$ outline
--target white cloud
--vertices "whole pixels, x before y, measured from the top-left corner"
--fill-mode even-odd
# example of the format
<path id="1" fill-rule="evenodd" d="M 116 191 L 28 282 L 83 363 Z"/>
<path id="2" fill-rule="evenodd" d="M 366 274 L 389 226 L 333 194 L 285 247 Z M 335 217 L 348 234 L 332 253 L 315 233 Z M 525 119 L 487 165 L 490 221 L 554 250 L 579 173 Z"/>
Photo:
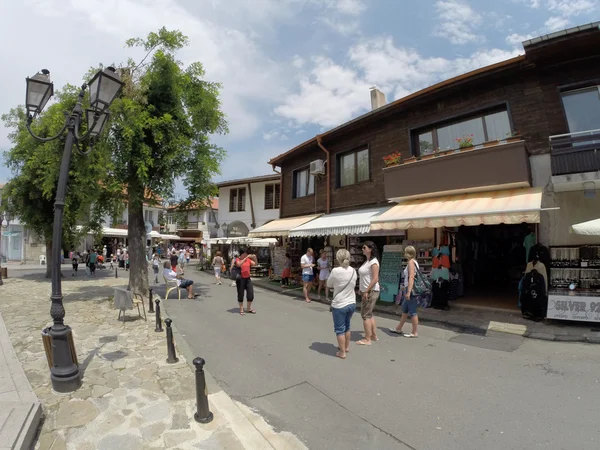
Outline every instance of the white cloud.
<path id="1" fill-rule="evenodd" d="M 466 2 L 458 0 L 438 0 L 435 5 L 437 16 L 439 23 L 433 33 L 436 36 L 449 39 L 451 43 L 460 45 L 472 42 L 478 42 L 482 40 L 482 35 L 476 31 L 482 22 L 482 16 L 471 8 Z"/>
<path id="2" fill-rule="evenodd" d="M 274 113 L 303 125 L 310 124 L 330 128 L 345 122 L 369 110 L 370 106 L 369 87 L 375 84 L 390 97 L 398 99 L 444 79 L 516 56 L 519 51 L 495 49 L 476 52 L 469 56 L 450 59 L 435 57 L 424 57 L 415 50 L 395 46 L 392 38 L 378 38 L 365 41 L 352 47 L 348 53 L 351 65 L 344 67 L 325 57 L 315 58 L 313 67 L 309 75 L 300 80 L 298 92 L 287 96 L 281 105 L 276 108 Z"/>
<path id="3" fill-rule="evenodd" d="M 571 22 L 568 18 L 564 17 L 559 17 L 555 16 L 550 18 L 545 22 L 544 27 L 550 32 L 561 30 L 568 28 Z"/>
<path id="4" fill-rule="evenodd" d="M 292 65 L 297 68 L 299 69 L 303 67 L 305 63 L 305 60 L 301 57 L 299 55 L 295 55 L 292 60 Z"/>
<path id="5" fill-rule="evenodd" d="M 585 13 L 590 13 L 598 7 L 598 0 L 548 0 L 548 10 L 558 14 L 564 17 L 576 16 Z"/>
<path id="6" fill-rule="evenodd" d="M 359 30 L 360 22 L 357 20 L 347 20 L 346 18 L 340 19 L 331 18 L 327 17 L 321 17 L 320 21 L 327 26 L 338 33 L 346 36 L 355 33 Z"/>

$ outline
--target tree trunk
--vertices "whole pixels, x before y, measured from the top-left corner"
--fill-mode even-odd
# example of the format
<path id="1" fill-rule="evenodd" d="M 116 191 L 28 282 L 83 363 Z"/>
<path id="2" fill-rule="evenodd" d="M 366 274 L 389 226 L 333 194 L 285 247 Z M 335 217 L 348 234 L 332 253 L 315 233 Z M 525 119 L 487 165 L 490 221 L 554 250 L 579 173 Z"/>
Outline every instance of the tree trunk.
<path id="1" fill-rule="evenodd" d="M 143 295 L 147 296 L 149 292 L 148 273 L 148 264 L 146 258 L 146 236 L 143 212 L 143 206 L 144 188 L 130 183 L 128 189 L 128 248 L 130 264 L 129 275 L 129 286 L 132 292 L 138 292 Z"/>
<path id="2" fill-rule="evenodd" d="M 45 278 L 50 279 L 51 277 L 51 270 L 53 262 L 52 261 L 52 240 L 48 239 L 46 239 L 46 271 Z"/>

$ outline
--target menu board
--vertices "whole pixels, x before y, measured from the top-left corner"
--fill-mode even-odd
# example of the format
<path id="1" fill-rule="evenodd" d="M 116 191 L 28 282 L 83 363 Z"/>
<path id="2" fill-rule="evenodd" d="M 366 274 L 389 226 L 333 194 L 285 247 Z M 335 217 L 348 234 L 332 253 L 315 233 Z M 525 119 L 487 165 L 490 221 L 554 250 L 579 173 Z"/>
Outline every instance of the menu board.
<path id="1" fill-rule="evenodd" d="M 273 274 L 276 276 L 281 276 L 284 266 L 286 260 L 285 255 L 287 250 L 283 247 L 278 246 L 273 248 Z"/>
<path id="2" fill-rule="evenodd" d="M 400 275 L 403 255 L 402 250 L 402 246 L 398 245 L 389 245 L 384 247 L 384 251 L 382 255 L 379 278 L 380 290 L 380 300 L 386 302 L 392 303 L 399 291 Z"/>

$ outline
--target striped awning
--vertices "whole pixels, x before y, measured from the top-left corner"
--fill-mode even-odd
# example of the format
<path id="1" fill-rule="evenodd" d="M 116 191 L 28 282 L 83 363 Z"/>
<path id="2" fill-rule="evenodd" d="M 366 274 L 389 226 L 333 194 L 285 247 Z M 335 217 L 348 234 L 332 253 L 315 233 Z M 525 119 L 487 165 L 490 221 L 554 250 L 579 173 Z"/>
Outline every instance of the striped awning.
<path id="1" fill-rule="evenodd" d="M 265 238 L 272 237 L 287 236 L 291 230 L 316 218 L 320 215 L 308 215 L 306 216 L 302 216 L 279 219 L 274 220 L 262 226 L 252 230 L 249 232 L 248 237 L 253 238 Z"/>
<path id="2" fill-rule="evenodd" d="M 385 211 L 391 207 L 387 206 L 382 208 L 375 208 L 323 215 L 316 219 L 290 230 L 289 237 L 296 237 L 327 236 L 332 235 L 356 235 L 367 234 L 371 229 L 371 219 Z"/>
<path id="3" fill-rule="evenodd" d="M 502 224 L 539 223 L 542 195 L 542 190 L 538 188 L 525 188 L 521 189 L 501 190 L 489 192 L 481 192 L 406 201 L 395 206 L 371 220 L 371 230 L 402 230 L 412 228 L 437 228 L 446 226 L 453 227 L 464 225 L 468 226 Z"/>
<path id="4" fill-rule="evenodd" d="M 164 240 L 178 240 L 182 239 L 177 235 L 161 234 L 160 234 L 159 237 Z"/>

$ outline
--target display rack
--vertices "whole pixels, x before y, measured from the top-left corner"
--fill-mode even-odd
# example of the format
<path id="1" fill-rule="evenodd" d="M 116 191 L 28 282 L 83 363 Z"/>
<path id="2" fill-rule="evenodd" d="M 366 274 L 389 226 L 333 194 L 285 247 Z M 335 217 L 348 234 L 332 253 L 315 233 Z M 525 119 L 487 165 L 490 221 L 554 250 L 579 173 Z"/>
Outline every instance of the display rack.
<path id="1" fill-rule="evenodd" d="M 591 289 L 595 290 L 600 289 L 600 246 L 590 246 L 568 247 L 550 247 L 551 265 L 550 287 L 556 289 L 568 289 L 572 286 L 576 289 Z"/>
<path id="2" fill-rule="evenodd" d="M 363 255 L 362 248 L 362 241 L 360 237 L 354 237 L 348 237 L 348 241 L 349 251 L 351 256 L 350 259 L 350 263 L 353 268 L 357 269 L 363 264 L 365 260 L 365 256 Z"/>

